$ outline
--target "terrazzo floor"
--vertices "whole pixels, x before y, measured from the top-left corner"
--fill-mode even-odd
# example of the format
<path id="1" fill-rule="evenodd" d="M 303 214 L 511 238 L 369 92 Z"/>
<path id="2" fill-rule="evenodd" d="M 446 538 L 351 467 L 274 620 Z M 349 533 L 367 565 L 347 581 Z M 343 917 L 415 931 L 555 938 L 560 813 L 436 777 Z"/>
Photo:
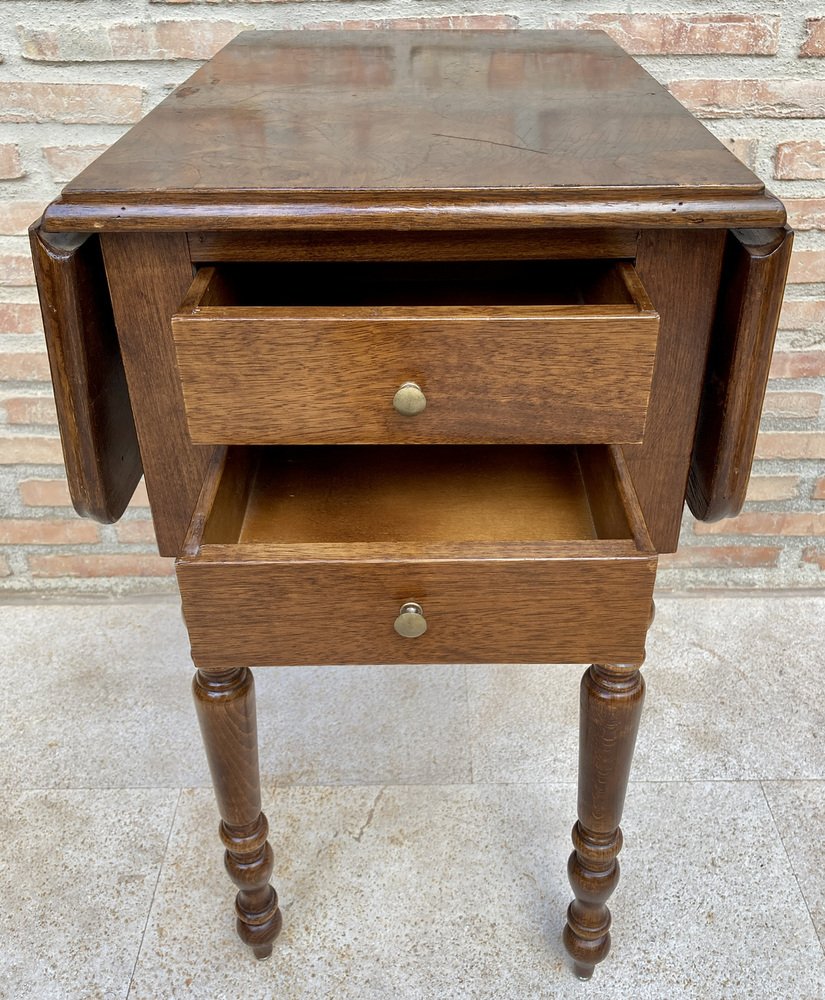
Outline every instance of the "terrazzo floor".
<path id="1" fill-rule="evenodd" d="M 622 879 L 613 900 L 613 951 L 588 985 L 573 978 L 564 958 L 559 935 L 569 895 L 565 872 L 575 798 L 579 666 L 495 666 L 286 668 L 256 671 L 262 772 L 285 928 L 270 960 L 256 963 L 234 938 L 231 885 L 223 872 L 215 808 L 189 693 L 191 664 L 176 601 L 0 605 L 0 997 L 11 1000 L 208 998 L 214 1000 L 525 998 L 714 998 L 825 998 L 825 699 L 821 696 L 825 638 L 825 597 L 660 598 L 648 646 L 647 699 L 623 824 Z"/>

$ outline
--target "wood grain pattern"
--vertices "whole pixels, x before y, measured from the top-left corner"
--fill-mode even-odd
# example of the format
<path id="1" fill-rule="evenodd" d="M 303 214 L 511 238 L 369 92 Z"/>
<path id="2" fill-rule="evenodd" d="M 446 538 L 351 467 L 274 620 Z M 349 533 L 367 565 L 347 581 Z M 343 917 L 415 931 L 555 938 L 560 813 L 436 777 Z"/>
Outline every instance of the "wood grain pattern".
<path id="1" fill-rule="evenodd" d="M 257 958 L 266 958 L 272 952 L 272 943 L 281 931 L 282 917 L 276 892 L 269 883 L 274 861 L 272 849 L 267 840 L 268 824 L 261 807 L 254 683 L 251 671 L 244 667 L 216 673 L 197 672 L 193 680 L 193 695 L 221 820 L 220 836 L 225 848 L 225 866 L 238 891 L 236 901 L 237 931 L 242 941 L 250 946 Z"/>
<path id="2" fill-rule="evenodd" d="M 582 678 L 580 706 L 578 821 L 573 828 L 574 849 L 568 862 L 568 875 L 575 897 L 568 910 L 564 939 L 565 947 L 573 960 L 575 973 L 582 979 L 589 979 L 596 964 L 605 958 L 610 948 L 611 915 L 606 903 L 619 881 L 618 855 L 622 845 L 620 822 L 644 698 L 644 682 L 637 665 L 631 664 L 592 665 Z"/>
<path id="3" fill-rule="evenodd" d="M 734 230 L 728 233 L 717 312 L 705 375 L 687 493 L 690 508 L 696 517 L 709 522 L 738 514 L 744 504 L 755 447 L 793 241 L 793 233 L 787 228 L 775 231 L 755 230 Z"/>
<path id="4" fill-rule="evenodd" d="M 190 433 L 193 441 L 247 444 L 286 443 L 474 443 L 507 442 L 621 443 L 642 440 L 659 320 L 629 264 L 495 263 L 382 267 L 340 265 L 202 270 L 172 326 Z M 394 393 L 405 382 L 415 382 L 426 395 L 426 409 L 412 417 L 393 408 Z"/>
<path id="5" fill-rule="evenodd" d="M 281 448 L 271 452 L 258 496 L 261 470 L 248 496 L 243 522 L 232 516 L 230 538 L 220 542 L 210 532 L 208 504 L 219 503 L 222 477 L 217 461 L 207 479 L 184 553 L 176 566 L 194 662 L 209 669 L 233 664 L 461 662 L 586 662 L 609 650 L 614 659 L 641 657 L 657 560 L 646 537 L 630 537 L 641 516 L 637 509 L 626 514 L 621 538 L 596 538 L 598 526 L 614 523 L 598 490 L 587 493 L 587 482 L 570 462 L 570 450 L 525 449 L 520 462 L 514 448 L 348 449 L 353 461 L 333 465 L 325 481 L 319 473 L 288 476 L 275 496 L 271 482 Z M 391 627 L 401 605 L 411 599 L 423 606 L 430 628 L 416 640 L 401 639 Z M 603 477 L 615 479 L 625 474 L 614 452 L 602 449 Z M 322 470 L 327 455 L 312 448 L 287 451 Z M 408 494 L 391 484 L 399 479 L 390 452 L 407 471 Z M 633 497 L 631 485 L 626 482 L 613 493 Z M 426 475 L 418 476 L 417 462 L 425 462 Z M 346 512 L 336 519 L 329 514 L 339 506 Z M 374 523 L 376 541 L 365 541 Z M 451 509 L 449 492 L 461 498 Z M 256 540 L 243 543 L 247 530 Z"/>
<path id="6" fill-rule="evenodd" d="M 173 557 L 180 551 L 212 449 L 193 445 L 187 436 L 180 385 L 176 370 L 170 319 L 193 279 L 186 240 L 182 234 L 104 234 L 102 246 L 122 355 L 134 411 L 146 482 L 160 554 Z"/>
<path id="7" fill-rule="evenodd" d="M 453 228 L 457 231 L 522 228 L 535 231 L 550 227 L 596 229 L 607 227 L 716 229 L 729 226 L 774 227 L 785 225 L 786 213 L 782 203 L 770 193 L 734 196 L 713 195 L 701 196 L 689 191 L 643 190 L 631 201 L 625 188 L 614 188 L 575 202 L 569 194 L 556 192 L 532 199 L 524 194 L 478 192 L 472 200 L 455 191 L 442 198 L 427 190 L 406 197 L 400 194 L 366 196 L 356 193 L 336 198 L 334 192 L 322 198 L 281 195 L 274 201 L 252 201 L 241 196 L 221 203 L 197 197 L 188 202 L 181 197 L 162 202 L 148 194 L 126 207 L 120 201 L 133 201 L 133 197 L 119 197 L 109 201 L 70 199 L 65 195 L 50 204 L 44 214 L 44 226 L 50 231 L 170 232 L 189 231 L 199 227 L 225 231 L 362 231 L 368 228 L 400 231 Z"/>
<path id="8" fill-rule="evenodd" d="M 38 221 L 29 232 L 67 476 L 73 505 L 79 514 L 106 523 L 116 521 L 127 507 L 142 474 L 141 459 L 98 237 L 87 234 L 45 234 Z"/>
<path id="9" fill-rule="evenodd" d="M 161 554 L 174 556 L 197 675 L 193 689 L 218 803 L 227 870 L 237 888 L 238 933 L 259 958 L 268 955 L 281 924 L 259 782 L 252 665 L 361 663 L 592 662 L 582 682 L 578 814 L 568 872 L 573 892 L 564 941 L 583 979 L 610 947 L 608 900 L 619 878 L 620 822 L 644 691 L 641 672 L 658 551 L 675 550 L 686 490 L 695 513 L 708 518 L 734 512 L 744 493 L 790 245 L 783 207 L 750 172 L 602 32 L 244 32 L 68 186 L 32 237 L 73 496 L 80 511 L 115 516 L 140 466 L 128 406 L 131 397 Z M 413 418 L 394 413 L 391 396 L 406 380 L 422 384 L 428 407 Z M 410 600 L 422 606 L 428 629 L 413 639 L 395 633 L 395 617 Z M 315 442 L 307 447 L 212 447 L 223 442 Z M 99 230 L 118 338 L 115 342 L 99 261 Z M 170 320 L 175 311 L 175 334 L 189 422 L 199 447 L 188 436 Z M 625 442 L 561 448 L 517 442 Z M 127 457 L 128 475 L 117 475 L 117 450 Z M 578 278 L 588 270 L 600 276 L 584 288 Z"/>
<path id="10" fill-rule="evenodd" d="M 728 225 L 779 226 L 786 220 L 781 204 L 765 192 L 763 184 L 605 34 L 598 32 L 370 32 L 258 32 L 242 33 L 73 181 L 46 214 L 48 229 L 208 229 L 212 230 L 502 228 L 591 227 L 712 227 Z"/>
<path id="11" fill-rule="evenodd" d="M 224 232 L 218 231 L 188 233 L 191 260 L 197 263 L 275 261 L 368 261 L 497 260 L 635 258 L 638 234 L 635 230 L 557 229 L 533 231 L 517 230 L 461 231 L 459 232 L 430 230 L 399 233 L 376 231 L 338 233 L 334 231 Z"/>
<path id="12" fill-rule="evenodd" d="M 725 242 L 725 232 L 647 231 L 641 233 L 636 268 L 660 319 L 656 358 L 643 443 L 625 446 L 624 454 L 654 546 L 659 553 L 677 549 L 699 404 Z"/>

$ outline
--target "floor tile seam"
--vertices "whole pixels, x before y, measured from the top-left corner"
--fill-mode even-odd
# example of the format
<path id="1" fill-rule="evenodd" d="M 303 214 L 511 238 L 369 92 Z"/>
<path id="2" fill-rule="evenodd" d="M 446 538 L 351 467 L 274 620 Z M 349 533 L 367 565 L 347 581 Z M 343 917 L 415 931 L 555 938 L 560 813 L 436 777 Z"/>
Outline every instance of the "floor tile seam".
<path id="1" fill-rule="evenodd" d="M 685 784 L 689 785 L 708 784 L 758 784 L 762 779 L 758 776 L 753 776 L 738 778 L 692 776 L 675 778 L 631 778 L 627 786 Z M 488 781 L 476 779 L 474 783 L 476 787 L 488 786 L 493 787 L 509 787 L 553 785 L 577 785 L 577 779 L 555 779 L 512 781 Z M 818 781 L 822 779 L 799 779 L 800 780 Z M 444 783 L 431 787 L 446 787 Z M 336 787 L 328 785 L 319 785 L 315 787 Z M 404 783 L 397 787 L 408 787 Z M 414 783 L 408 783 L 410 787 L 414 787 Z M 388 787 L 393 787 L 391 782 Z"/>
<path id="2" fill-rule="evenodd" d="M 762 784 L 785 784 L 808 783 L 825 783 L 825 772 L 822 776 L 812 777 L 773 778 L 761 777 L 759 779 Z"/>
<path id="3" fill-rule="evenodd" d="M 766 778 L 758 774 L 742 777 L 702 777 L 698 776 L 681 778 L 652 778 L 630 779 L 629 784 L 659 784 L 700 783 L 759 784 L 764 782 L 771 783 L 785 783 L 789 782 L 814 783 L 825 781 L 825 776 L 803 777 L 789 779 L 781 778 Z"/>
<path id="4" fill-rule="evenodd" d="M 79 791 L 99 792 L 120 791 L 128 792 L 135 791 L 163 791 L 180 793 L 181 789 L 212 789 L 211 783 L 205 782 L 201 784 L 167 784 L 163 785 L 147 784 L 85 785 L 57 785 L 53 786 L 41 785 L 6 785 L 0 784 L 0 793 L 6 794 L 16 792 L 56 792 Z"/>
<path id="5" fill-rule="evenodd" d="M 394 782 L 390 781 L 301 784 L 280 785 L 274 781 L 261 780 L 262 786 L 281 789 L 296 788 L 327 790 L 339 788 L 344 789 L 384 787 L 388 789 L 399 788 L 445 788 L 518 787 L 567 786 L 576 787 L 578 783 L 576 778 L 570 779 L 550 779 L 523 781 L 492 781 L 476 780 L 472 783 L 452 781 L 442 782 Z M 739 784 L 758 785 L 761 780 L 758 776 L 744 778 L 716 778 L 698 777 L 663 779 L 631 779 L 628 786 L 682 784 L 689 785 L 712 784 Z M 822 779 L 798 779 L 803 780 L 817 781 Z M 194 788 L 209 787 L 211 786 L 190 786 Z"/>
<path id="6" fill-rule="evenodd" d="M 146 916 L 134 962 L 128 981 L 124 1000 L 129 1000 L 134 982 L 137 967 L 143 947 L 146 932 L 148 928 L 162 872 L 168 853 L 169 846 L 174 828 L 183 788 L 178 788 L 178 792 L 170 821 L 163 852 L 158 869 L 147 911 Z"/>
<path id="7" fill-rule="evenodd" d="M 322 790 L 384 787 L 389 788 L 451 788 L 571 786 L 577 786 L 577 779 L 551 779 L 516 781 L 488 781 L 475 777 L 470 781 L 422 781 L 400 782 L 385 781 L 353 782 L 280 783 L 263 775 L 260 783 L 268 788 L 287 789 L 297 788 Z M 187 791 L 212 790 L 211 782 L 177 785 L 138 785 L 134 784 L 112 785 L 67 785 L 47 786 L 43 785 L 21 786 L 0 785 L 0 794 L 16 793 L 91 792 L 176 791 L 180 794 Z M 706 777 L 652 778 L 631 778 L 628 786 L 684 784 L 770 784 L 805 783 L 810 784 L 825 782 L 823 777 L 801 777 L 788 779 L 753 776 L 738 778 Z"/>
<path id="8" fill-rule="evenodd" d="M 820 935 L 809 906 L 808 901 L 781 830 L 775 816 L 763 782 L 760 780 L 760 788 L 772 821 L 790 869 L 792 873 L 810 922 L 824 957 L 825 957 L 825 943 Z"/>
<path id="9" fill-rule="evenodd" d="M 467 733 L 469 756 L 468 760 L 469 766 L 469 777 L 471 786 L 475 784 L 475 769 L 474 765 L 476 748 L 476 743 L 474 730 L 472 722 L 470 699 L 470 691 L 468 671 L 468 665 L 464 663 L 463 668 Z"/>

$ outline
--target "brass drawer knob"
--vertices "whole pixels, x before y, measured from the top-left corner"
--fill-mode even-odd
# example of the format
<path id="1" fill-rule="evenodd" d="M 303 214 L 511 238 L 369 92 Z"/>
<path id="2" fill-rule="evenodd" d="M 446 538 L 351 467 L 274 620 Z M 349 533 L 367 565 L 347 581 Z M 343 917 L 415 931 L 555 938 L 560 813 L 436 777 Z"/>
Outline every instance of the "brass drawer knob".
<path id="1" fill-rule="evenodd" d="M 396 392 L 393 399 L 393 406 L 400 413 L 406 416 L 416 415 L 425 409 L 427 402 L 425 394 L 416 382 L 404 382 Z"/>
<path id="2" fill-rule="evenodd" d="M 400 609 L 399 614 L 394 623 L 394 627 L 397 633 L 403 637 L 416 638 L 425 633 L 427 629 L 427 623 L 420 605 L 414 602 L 406 602 Z"/>

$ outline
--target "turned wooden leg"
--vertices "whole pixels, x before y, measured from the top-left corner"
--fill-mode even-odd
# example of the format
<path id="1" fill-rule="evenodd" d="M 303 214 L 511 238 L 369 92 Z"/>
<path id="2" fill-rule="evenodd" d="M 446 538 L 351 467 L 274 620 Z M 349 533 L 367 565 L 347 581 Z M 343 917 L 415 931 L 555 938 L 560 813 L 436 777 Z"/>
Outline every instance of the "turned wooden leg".
<path id="1" fill-rule="evenodd" d="M 578 820 L 573 829 L 574 850 L 569 859 L 568 874 L 575 898 L 568 909 L 564 938 L 565 947 L 573 960 L 574 971 L 581 979 L 589 979 L 596 964 L 605 958 L 610 948 L 610 912 L 606 903 L 619 881 L 618 855 L 622 844 L 622 835 L 619 827 L 644 696 L 644 683 L 638 665 L 592 665 L 584 675 L 581 686 L 578 812 Z"/>
<path id="2" fill-rule="evenodd" d="M 261 808 L 254 684 L 251 671 L 245 667 L 217 672 L 197 671 L 193 681 L 193 690 L 199 723 L 206 751 L 221 820 L 219 831 L 225 849 L 225 865 L 230 877 L 239 890 L 236 897 L 237 931 L 242 941 L 250 946 L 258 959 L 271 955 L 273 941 L 281 931 L 282 921 L 277 894 L 269 883 L 273 865 L 273 852 L 267 840 L 268 824 Z"/>

